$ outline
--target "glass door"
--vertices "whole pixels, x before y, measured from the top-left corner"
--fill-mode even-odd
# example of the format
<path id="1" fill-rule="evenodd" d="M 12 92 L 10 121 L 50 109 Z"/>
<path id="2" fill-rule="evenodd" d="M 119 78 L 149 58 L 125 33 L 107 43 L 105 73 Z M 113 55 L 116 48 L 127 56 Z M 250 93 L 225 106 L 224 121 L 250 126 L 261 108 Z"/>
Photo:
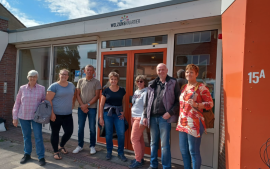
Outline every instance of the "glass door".
<path id="1" fill-rule="evenodd" d="M 139 75 L 146 75 L 148 83 L 149 82 L 157 77 L 156 70 L 156 66 L 160 63 L 166 63 L 166 59 L 167 49 L 166 48 L 162 49 L 138 50 L 134 51 L 112 52 L 102 52 L 102 58 L 103 62 L 101 64 L 102 69 L 101 70 L 101 83 L 104 88 L 108 86 L 107 82 L 109 81 L 108 75 L 112 70 L 118 73 L 120 77 L 119 86 L 120 86 L 126 89 L 125 102 L 125 117 L 129 124 L 129 128 L 125 135 L 125 149 L 133 150 L 132 145 L 130 138 L 132 129 L 131 122 L 131 110 L 132 104 L 130 101 L 130 97 L 132 97 L 136 89 L 135 83 L 135 78 Z M 145 153 L 150 155 L 150 131 L 145 129 L 144 137 L 145 135 L 146 149 Z M 100 130 L 98 130 L 98 142 L 102 143 L 106 143 L 105 137 L 99 137 Z M 113 140 L 114 146 L 117 146 L 117 140 L 115 137 Z M 159 156 L 161 155 L 160 148 L 159 150 Z"/>

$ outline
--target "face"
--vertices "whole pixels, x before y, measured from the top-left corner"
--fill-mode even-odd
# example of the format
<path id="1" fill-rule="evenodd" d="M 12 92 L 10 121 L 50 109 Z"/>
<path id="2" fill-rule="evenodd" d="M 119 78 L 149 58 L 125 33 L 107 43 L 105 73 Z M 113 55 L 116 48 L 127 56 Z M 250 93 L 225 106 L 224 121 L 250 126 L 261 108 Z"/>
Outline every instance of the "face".
<path id="1" fill-rule="evenodd" d="M 91 77 L 93 77 L 93 75 L 95 72 L 94 68 L 92 67 L 86 67 L 84 71 L 86 75 L 86 76 Z"/>
<path id="2" fill-rule="evenodd" d="M 37 75 L 35 76 L 30 76 L 28 77 L 29 83 L 34 83 L 35 84 L 37 80 Z"/>
<path id="3" fill-rule="evenodd" d="M 140 79 L 136 81 L 136 84 L 139 89 L 145 88 L 144 87 L 144 80 Z"/>
<path id="4" fill-rule="evenodd" d="M 112 86 L 115 85 L 117 85 L 118 81 L 117 77 L 111 76 L 109 81 Z"/>
<path id="5" fill-rule="evenodd" d="M 59 74 L 60 81 L 67 81 L 69 76 L 68 77 L 68 72 L 66 71 L 61 71 Z"/>
<path id="6" fill-rule="evenodd" d="M 195 81 L 198 75 L 199 74 L 194 71 L 195 70 L 188 69 L 187 71 L 186 69 L 185 75 L 187 80 L 190 81 Z"/>
<path id="7" fill-rule="evenodd" d="M 164 65 L 158 65 L 156 69 L 157 73 L 157 75 L 161 78 L 165 78 L 167 76 L 168 70 L 166 66 Z"/>

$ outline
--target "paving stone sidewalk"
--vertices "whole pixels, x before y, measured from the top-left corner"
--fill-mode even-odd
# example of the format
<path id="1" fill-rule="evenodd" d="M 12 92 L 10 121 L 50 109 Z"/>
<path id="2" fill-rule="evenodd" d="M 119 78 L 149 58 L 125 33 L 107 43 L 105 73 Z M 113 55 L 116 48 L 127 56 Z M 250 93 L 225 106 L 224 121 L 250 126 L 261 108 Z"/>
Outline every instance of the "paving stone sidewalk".
<path id="1" fill-rule="evenodd" d="M 106 154 L 106 147 L 104 146 L 96 145 L 97 154 L 93 155 L 90 155 L 89 150 L 89 143 L 85 142 L 84 146 L 84 150 L 83 150 L 77 154 L 73 154 L 72 151 L 76 148 L 78 144 L 77 140 L 71 139 L 68 141 L 65 147 L 69 153 L 66 155 L 62 154 L 63 160 L 53 160 L 52 155 L 53 150 L 50 141 L 50 134 L 46 133 L 43 133 L 44 144 L 46 151 L 46 160 L 51 159 L 53 163 L 57 163 L 56 164 L 60 163 L 69 166 L 65 168 L 86 168 L 97 169 L 95 168 L 104 169 L 127 169 L 131 159 L 134 159 L 134 153 L 130 153 L 126 152 L 125 154 L 128 159 L 128 162 L 123 162 L 117 158 L 117 151 L 113 149 L 113 158 L 109 161 L 105 160 Z M 0 132 L 0 150 L 7 151 L 13 151 L 14 147 L 20 147 L 20 150 L 16 149 L 16 153 L 21 153 L 13 157 L 14 163 L 19 163 L 19 162 L 23 155 L 23 138 L 22 133 L 20 127 L 10 127 L 8 131 L 4 132 Z M 33 147 L 32 156 L 36 158 L 34 137 L 32 133 L 32 139 Z M 147 169 L 150 165 L 149 158 L 145 158 L 146 162 L 144 166 L 140 169 Z M 173 164 L 171 169 L 184 169 L 183 166 Z M 8 145 L 7 141 L 11 141 L 12 147 L 7 146 L 3 149 L 1 144 L 5 144 L 3 142 Z M 48 167 L 57 168 L 62 166 L 52 166 L 46 165 L 46 169 Z M 163 168 L 160 163 L 158 168 Z M 35 166 L 38 164 L 37 158 Z M 2 163 L 0 160 L 0 164 L 2 167 Z M 0 158 L 1 159 L 2 154 Z M 29 167 L 26 168 L 29 169 Z"/>

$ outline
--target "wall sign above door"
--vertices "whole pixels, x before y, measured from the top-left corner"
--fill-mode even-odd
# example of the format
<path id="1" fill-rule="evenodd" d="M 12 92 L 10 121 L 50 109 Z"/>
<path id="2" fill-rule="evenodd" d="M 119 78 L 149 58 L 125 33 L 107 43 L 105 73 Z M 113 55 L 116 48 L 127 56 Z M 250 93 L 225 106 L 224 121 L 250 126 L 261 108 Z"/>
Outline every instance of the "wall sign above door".
<path id="1" fill-rule="evenodd" d="M 127 15 L 123 15 L 125 16 L 121 17 L 120 22 L 112 23 L 111 22 L 111 27 L 117 27 L 122 26 L 135 24 L 139 24 L 140 23 L 140 19 L 138 19 L 130 20 Z"/>

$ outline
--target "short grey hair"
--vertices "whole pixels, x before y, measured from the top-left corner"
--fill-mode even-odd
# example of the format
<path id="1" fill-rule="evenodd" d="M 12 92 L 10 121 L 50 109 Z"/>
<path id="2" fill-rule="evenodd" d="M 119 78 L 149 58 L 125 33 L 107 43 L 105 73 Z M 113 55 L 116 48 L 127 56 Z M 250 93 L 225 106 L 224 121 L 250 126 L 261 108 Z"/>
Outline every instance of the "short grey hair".
<path id="1" fill-rule="evenodd" d="M 162 63 L 159 63 L 156 68 L 159 66 L 165 66 L 166 68 L 167 69 L 168 69 L 166 64 Z"/>
<path id="2" fill-rule="evenodd" d="M 91 67 L 95 70 L 94 66 L 89 64 L 85 66 L 85 70 L 87 67 Z"/>
<path id="3" fill-rule="evenodd" d="M 31 70 L 28 72 L 27 79 L 31 76 L 37 76 L 38 78 L 38 72 L 35 70 Z"/>

